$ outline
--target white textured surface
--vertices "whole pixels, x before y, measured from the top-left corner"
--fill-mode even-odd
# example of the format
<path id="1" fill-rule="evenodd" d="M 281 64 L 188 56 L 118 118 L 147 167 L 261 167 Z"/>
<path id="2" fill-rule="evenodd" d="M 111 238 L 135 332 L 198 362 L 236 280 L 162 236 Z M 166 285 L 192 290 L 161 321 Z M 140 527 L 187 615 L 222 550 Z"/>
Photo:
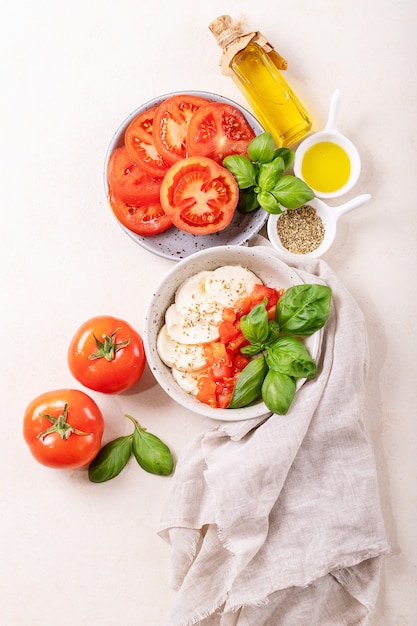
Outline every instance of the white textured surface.
<path id="1" fill-rule="evenodd" d="M 325 125 L 330 97 L 336 87 L 342 92 L 338 128 L 356 143 L 364 166 L 355 193 L 372 193 L 372 201 L 340 219 L 336 242 L 325 258 L 342 279 L 365 313 L 369 330 L 371 365 L 365 414 L 378 465 L 384 515 L 392 551 L 384 566 L 380 596 L 371 626 L 412 626 L 416 619 L 416 392 L 416 320 L 417 225 L 415 203 L 417 79 L 415 74 L 417 3 L 413 0 L 296 1 L 288 3 L 218 0 L 200 4 L 186 0 L 140 3 L 129 0 L 93 2 L 76 0 L 67 6 L 44 0 L 9 5 L 2 11 L 0 47 L 2 86 L 1 108 L 2 240 L 0 244 L 2 356 L 1 360 L 2 422 L 0 548 L 1 626 L 107 626 L 160 625 L 175 594 L 170 589 L 170 548 L 155 533 L 171 479 L 147 475 L 132 462 L 117 479 L 101 486 L 89 483 L 83 471 L 64 473 L 43 468 L 30 457 L 21 435 L 21 419 L 28 401 L 45 390 L 68 386 L 77 386 L 66 367 L 66 349 L 73 332 L 88 317 L 106 312 L 127 319 L 141 331 L 144 309 L 155 284 L 173 264 L 140 248 L 119 228 L 106 205 L 102 181 L 102 167 L 107 146 L 120 122 L 142 102 L 168 91 L 196 89 L 217 92 L 246 105 L 232 81 L 222 76 L 218 66 L 219 50 L 207 27 L 218 14 L 247 15 L 253 28 L 261 30 L 290 62 L 286 77 L 314 117 L 316 130 Z M 179 453 L 191 436 L 204 428 L 204 419 L 174 405 L 156 385 L 148 369 L 135 392 L 109 397 L 91 393 L 101 406 L 106 420 L 105 440 L 131 431 L 123 413 L 132 414 Z"/>

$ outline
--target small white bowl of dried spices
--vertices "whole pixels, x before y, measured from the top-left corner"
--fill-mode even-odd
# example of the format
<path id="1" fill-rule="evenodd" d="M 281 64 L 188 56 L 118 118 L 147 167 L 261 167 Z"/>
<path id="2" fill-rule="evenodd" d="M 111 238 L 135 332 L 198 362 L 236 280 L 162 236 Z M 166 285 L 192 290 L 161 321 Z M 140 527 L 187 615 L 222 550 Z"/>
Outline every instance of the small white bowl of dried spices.
<path id="1" fill-rule="evenodd" d="M 330 207 L 321 200 L 317 198 L 312 199 L 302 206 L 296 209 L 288 209 L 279 214 L 271 214 L 268 219 L 267 228 L 268 238 L 275 249 L 289 253 L 314 257 L 320 257 L 329 249 L 335 238 L 338 219 L 345 213 L 361 206 L 371 198 L 371 194 L 362 194 L 337 207 Z"/>

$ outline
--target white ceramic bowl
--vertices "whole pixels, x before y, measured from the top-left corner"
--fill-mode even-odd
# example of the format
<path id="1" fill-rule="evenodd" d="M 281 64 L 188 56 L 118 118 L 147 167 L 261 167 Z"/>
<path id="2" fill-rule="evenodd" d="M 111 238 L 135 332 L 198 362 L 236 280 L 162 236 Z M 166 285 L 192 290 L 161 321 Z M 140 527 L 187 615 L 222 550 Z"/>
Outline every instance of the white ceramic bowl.
<path id="1" fill-rule="evenodd" d="M 239 409 L 214 409 L 200 402 L 193 396 L 187 393 L 175 382 L 170 370 L 161 360 L 157 351 L 157 336 L 163 324 L 166 310 L 173 301 L 176 290 L 185 280 L 203 270 L 212 270 L 225 265 L 238 265 L 249 268 L 267 285 L 284 289 L 303 282 L 295 270 L 286 265 L 269 246 L 224 246 L 200 251 L 174 265 L 155 289 L 146 310 L 144 324 L 144 344 L 148 364 L 155 378 L 168 395 L 180 405 L 191 411 L 210 418 L 230 421 L 250 419 L 254 417 L 267 416 L 270 412 L 262 401 L 251 406 Z M 321 330 L 305 339 L 305 344 L 312 357 L 317 359 L 321 343 Z M 305 381 L 298 380 L 298 388 Z"/>
<path id="2" fill-rule="evenodd" d="M 361 160 L 358 151 L 352 141 L 338 131 L 337 124 L 337 119 L 341 96 L 338 89 L 334 91 L 331 99 L 327 124 L 323 130 L 312 134 L 302 141 L 296 150 L 294 162 L 294 175 L 303 180 L 303 170 L 302 165 L 307 151 L 315 145 L 327 142 L 337 145 L 346 153 L 350 163 L 350 172 L 349 177 L 345 184 L 337 189 L 327 192 L 314 188 L 308 183 L 313 190 L 316 197 L 328 199 L 340 197 L 350 191 L 358 181 L 361 169 Z"/>
<path id="3" fill-rule="evenodd" d="M 236 211 L 231 224 L 223 231 L 208 235 L 192 235 L 173 227 L 160 234 L 148 237 L 141 236 L 131 231 L 118 222 L 127 235 L 143 248 L 161 257 L 178 261 L 200 250 L 223 245 L 243 245 L 248 243 L 261 229 L 267 221 L 267 214 L 263 211 L 259 211 L 249 214 L 241 214 Z M 120 125 L 113 136 L 106 152 L 104 168 L 104 186 L 107 199 L 109 190 L 107 176 L 108 164 L 111 153 L 117 148 L 123 145 L 125 130 L 133 119 L 144 111 L 163 102 L 166 98 L 184 93 L 205 98 L 212 101 L 228 103 L 241 111 L 257 135 L 262 133 L 264 129 L 253 115 L 240 105 L 229 99 L 213 93 L 201 91 L 182 91 L 164 94 L 149 100 L 133 111 Z M 110 211 L 114 214 L 109 203 Z"/>
<path id="4" fill-rule="evenodd" d="M 267 230 L 269 240 L 273 247 L 279 251 L 299 257 L 307 256 L 315 258 L 323 255 L 331 246 L 335 240 L 337 229 L 337 223 L 340 217 L 345 213 L 361 206 L 371 198 L 371 194 L 362 194 L 337 207 L 330 207 L 322 200 L 315 198 L 305 204 L 314 208 L 317 214 L 322 220 L 324 228 L 324 237 L 320 245 L 314 250 L 307 254 L 298 254 L 290 252 L 281 242 L 277 229 L 279 220 L 283 214 L 271 214 L 268 219 Z"/>

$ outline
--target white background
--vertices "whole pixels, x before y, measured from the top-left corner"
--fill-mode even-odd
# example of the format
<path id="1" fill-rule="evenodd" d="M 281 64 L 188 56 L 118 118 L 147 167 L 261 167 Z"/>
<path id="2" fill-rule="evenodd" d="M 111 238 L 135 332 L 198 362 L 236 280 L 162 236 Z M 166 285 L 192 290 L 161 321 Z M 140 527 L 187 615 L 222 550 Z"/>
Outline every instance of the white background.
<path id="1" fill-rule="evenodd" d="M 154 287 L 173 263 L 145 251 L 124 234 L 107 207 L 102 177 L 105 152 L 115 129 L 142 102 L 169 91 L 210 90 L 246 104 L 232 81 L 222 75 L 218 66 L 220 51 L 207 25 L 224 12 L 235 18 L 245 14 L 251 28 L 261 30 L 289 62 L 286 78 L 314 117 L 316 131 L 325 125 L 330 97 L 336 87 L 342 94 L 338 128 L 357 144 L 364 166 L 355 193 L 372 193 L 372 201 L 341 219 L 335 244 L 325 258 L 358 301 L 367 319 L 372 360 L 364 415 L 377 460 L 384 517 L 392 550 L 384 565 L 378 604 L 371 621 L 374 626 L 408 626 L 416 623 L 416 321 L 417 223 L 416 219 L 417 7 L 416 0 L 291 0 L 227 0 L 193 1 L 73 0 L 70 4 L 40 0 L 9 3 L 3 7 L 0 25 L 1 88 L 1 345 L 0 349 L 2 414 L 0 461 L 0 626 L 159 626 L 175 594 L 170 588 L 170 548 L 157 534 L 159 518 L 172 479 L 146 475 L 133 461 L 116 480 L 100 485 L 90 484 L 84 471 L 64 472 L 47 469 L 33 461 L 21 435 L 22 416 L 29 401 L 44 391 L 64 387 L 82 388 L 70 376 L 66 363 L 66 348 L 76 328 L 90 316 L 108 313 L 129 320 L 141 333 L 145 307 Z M 205 426 L 204 420 L 173 404 L 147 371 L 133 392 L 118 396 L 90 393 L 102 408 L 106 422 L 104 441 L 130 432 L 130 423 L 122 416 L 128 412 L 170 445 L 176 457 L 190 437 Z"/>

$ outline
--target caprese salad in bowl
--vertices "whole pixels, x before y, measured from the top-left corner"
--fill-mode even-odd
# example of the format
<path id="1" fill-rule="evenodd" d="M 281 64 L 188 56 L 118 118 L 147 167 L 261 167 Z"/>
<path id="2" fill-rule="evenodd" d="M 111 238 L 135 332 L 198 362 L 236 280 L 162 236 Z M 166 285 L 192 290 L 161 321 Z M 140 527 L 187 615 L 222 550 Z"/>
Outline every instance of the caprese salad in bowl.
<path id="1" fill-rule="evenodd" d="M 267 246 L 226 245 L 199 251 L 181 260 L 171 268 L 156 288 L 146 310 L 144 324 L 144 342 L 148 365 L 157 381 L 169 396 L 186 409 L 213 419 L 231 421 L 287 413 L 296 394 L 304 383 L 318 374 L 317 360 L 320 353 L 322 330 L 330 313 L 332 289 L 322 284 L 305 284 L 296 271 L 284 263 L 273 249 Z"/>

